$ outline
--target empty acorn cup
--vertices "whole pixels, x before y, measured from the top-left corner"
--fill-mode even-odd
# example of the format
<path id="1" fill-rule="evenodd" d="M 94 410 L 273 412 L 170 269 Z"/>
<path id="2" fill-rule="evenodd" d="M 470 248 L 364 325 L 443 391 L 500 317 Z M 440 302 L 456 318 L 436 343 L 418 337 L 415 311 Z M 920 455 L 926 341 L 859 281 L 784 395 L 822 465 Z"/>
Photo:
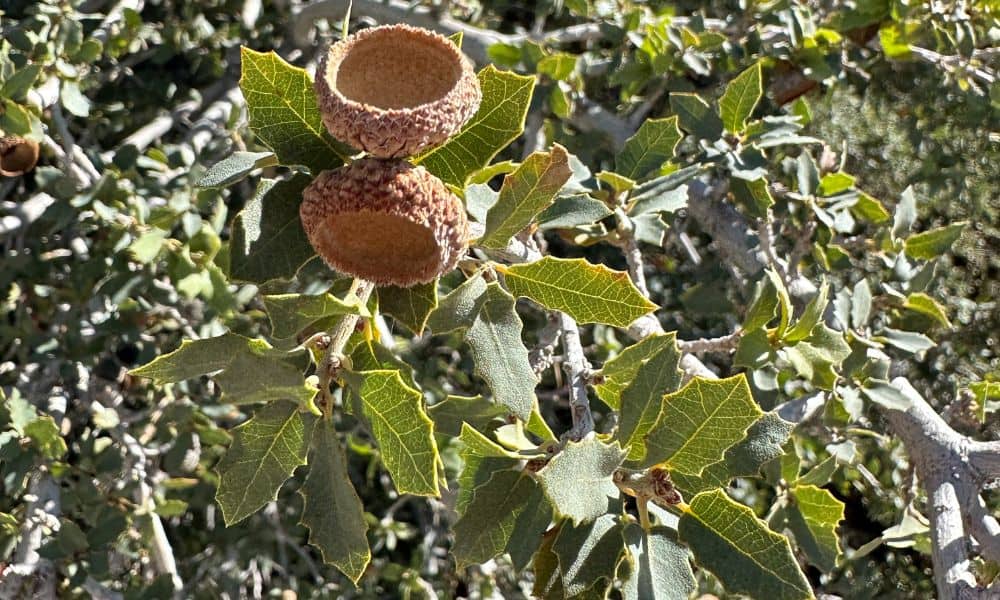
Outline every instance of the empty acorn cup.
<path id="1" fill-rule="evenodd" d="M 389 158 L 412 156 L 441 143 L 458 131 L 477 112 L 481 99 L 481 90 L 471 62 L 450 39 L 431 31 L 406 25 L 392 25 L 365 29 L 332 45 L 322 58 L 314 81 L 324 124 L 334 137 L 376 157 Z"/>
<path id="2" fill-rule="evenodd" d="M 336 271 L 383 285 L 410 286 L 431 281 L 439 275 L 451 271 L 465 251 L 468 235 L 468 223 L 462 202 L 436 177 L 404 160 L 365 158 L 333 171 L 324 171 L 304 190 L 300 213 L 301 222 L 311 244 L 328 265 Z"/>

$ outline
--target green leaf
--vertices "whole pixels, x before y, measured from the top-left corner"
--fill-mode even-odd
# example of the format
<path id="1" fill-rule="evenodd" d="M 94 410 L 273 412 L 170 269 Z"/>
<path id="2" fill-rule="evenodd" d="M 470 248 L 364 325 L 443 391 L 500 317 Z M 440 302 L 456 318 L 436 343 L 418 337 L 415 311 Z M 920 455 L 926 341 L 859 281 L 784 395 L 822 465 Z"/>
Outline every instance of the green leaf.
<path id="1" fill-rule="evenodd" d="M 487 284 L 482 276 L 474 275 L 468 279 L 443 298 L 436 309 L 431 312 L 428 318 L 427 325 L 435 334 L 440 334 L 471 327 L 488 297 L 487 290 Z"/>
<path id="2" fill-rule="evenodd" d="M 637 181 L 654 171 L 658 171 L 663 163 L 674 157 L 675 149 L 682 136 L 678 126 L 678 116 L 659 119 L 647 119 L 633 136 L 628 139 L 615 161 L 616 173 Z"/>
<path id="3" fill-rule="evenodd" d="M 534 152 L 512 173 L 505 177 L 496 203 L 489 209 L 485 223 L 485 233 L 477 244 L 487 248 L 501 249 L 505 247 L 513 236 L 529 225 L 535 217 L 552 204 L 556 195 L 572 175 L 568 161 L 568 155 L 563 147 L 555 144 L 549 152 Z"/>
<path id="4" fill-rule="evenodd" d="M 679 368 L 680 354 L 675 342 L 675 332 L 671 332 L 663 336 L 669 339 L 661 350 L 646 360 L 637 370 L 634 378 L 621 394 L 620 421 L 616 436 L 628 451 L 628 459 L 639 460 L 645 455 L 644 439 L 658 419 L 666 394 L 676 392 L 682 382 L 682 373 Z"/>
<path id="5" fill-rule="evenodd" d="M 745 128 L 747 119 L 751 116 L 763 94 L 761 62 L 758 62 L 733 79 L 727 86 L 719 102 L 721 119 L 726 130 L 734 134 L 740 134 Z"/>
<path id="6" fill-rule="evenodd" d="M 745 331 L 751 332 L 766 326 L 774 317 L 779 304 L 779 297 L 778 290 L 774 284 L 772 279 L 768 277 L 763 279 L 756 284 L 753 300 L 744 318 L 743 327 Z"/>
<path id="7" fill-rule="evenodd" d="M 195 185 L 202 188 L 223 188 L 242 180 L 254 170 L 279 164 L 276 155 L 272 152 L 238 152 L 214 164 L 198 181 Z"/>
<path id="8" fill-rule="evenodd" d="M 23 427 L 23 434 L 31 440 L 33 444 L 46 459 L 56 460 L 62 457 L 67 451 L 67 446 L 53 417 L 46 415 L 42 415 L 28 423 Z"/>
<path id="9" fill-rule="evenodd" d="M 77 82 L 67 80 L 63 80 L 60 90 L 60 100 L 63 107 L 71 114 L 78 117 L 84 118 L 90 116 L 91 102 L 81 91 Z"/>
<path id="10" fill-rule="evenodd" d="M 537 72 L 548 76 L 555 80 L 563 80 L 570 76 L 576 68 L 578 56 L 566 53 L 558 53 L 542 58 L 537 65 Z"/>
<path id="11" fill-rule="evenodd" d="M 609 499 L 618 500 L 620 493 L 612 478 L 614 472 L 623 462 L 624 454 L 618 444 L 608 445 L 595 438 L 591 438 L 578 442 L 568 442 L 564 449 L 538 472 L 538 477 L 558 516 L 570 518 L 574 524 L 591 521 L 608 512 Z"/>
<path id="12" fill-rule="evenodd" d="M 546 532 L 542 537 L 539 548 L 532 561 L 532 569 L 534 580 L 532 591 L 533 596 L 541 600 L 564 600 L 565 594 L 559 569 L 559 558 L 554 551 L 553 547 L 561 528 L 557 526 Z"/>
<path id="13" fill-rule="evenodd" d="M 916 207 L 916 199 L 913 191 L 912 186 L 908 186 L 901 194 L 901 198 L 895 209 L 892 231 L 891 232 L 893 239 L 897 240 L 905 238 L 908 234 L 917 218 Z"/>
<path id="14" fill-rule="evenodd" d="M 723 124 L 721 120 L 706 102 L 696 94 L 688 93 L 671 93 L 669 99 L 671 110 L 678 116 L 680 127 L 701 139 L 713 141 L 722 137 L 723 129 Z"/>
<path id="15" fill-rule="evenodd" d="M 603 265 L 593 265 L 582 259 L 563 259 L 547 256 L 537 261 L 500 268 L 507 286 L 513 294 L 530 298 L 544 307 L 565 312 L 580 323 L 591 323 L 600 322 L 619 327 L 626 327 L 637 318 L 655 310 L 657 306 L 644 297 L 635 287 L 627 273 L 612 270 Z"/>
<path id="16" fill-rule="evenodd" d="M 438 475 L 441 462 L 433 434 L 433 423 L 424 411 L 422 404 L 422 394 L 405 383 L 399 371 L 389 370 L 374 370 L 359 373 L 362 378 L 360 382 L 352 382 L 353 391 L 360 397 L 363 413 L 371 425 L 372 433 L 380 449 L 382 461 L 392 478 L 398 492 L 427 496 L 439 496 Z"/>
<path id="17" fill-rule="evenodd" d="M 621 353 L 606 362 L 601 370 L 603 381 L 594 386 L 597 396 L 611 408 L 617 410 L 620 406 L 622 392 L 631 384 L 642 365 L 651 357 L 658 354 L 664 349 L 676 343 L 675 334 L 659 334 L 645 337 L 637 343 L 624 349 Z"/>
<path id="18" fill-rule="evenodd" d="M 299 206 L 302 200 L 302 192 L 311 180 L 307 175 L 298 174 L 289 180 L 281 181 L 262 179 L 253 198 L 249 201 L 233 221 L 228 274 L 234 280 L 256 283 L 264 283 L 276 279 L 291 279 L 302 265 L 315 255 L 302 227 L 299 215 Z"/>
<path id="19" fill-rule="evenodd" d="M 829 197 L 848 190 L 854 186 L 855 178 L 847 173 L 840 172 L 830 173 L 823 176 L 820 181 L 816 191 L 817 195 L 824 197 Z"/>
<path id="20" fill-rule="evenodd" d="M 623 534 L 626 546 L 629 571 L 622 584 L 622 594 L 625 600 L 687 600 L 696 589 L 696 583 L 689 560 L 689 551 L 677 541 L 674 530 L 661 526 L 656 526 L 647 531 L 637 524 L 632 523 L 624 527 Z"/>
<path id="21" fill-rule="evenodd" d="M 756 518 L 750 509 L 733 501 L 720 489 L 697 494 L 680 518 L 678 531 L 682 540 L 690 547 L 698 564 L 714 573 L 729 593 L 778 600 L 794 600 L 813 597 L 809 584 L 794 558 L 787 538 L 768 529 L 766 524 Z"/>
<path id="22" fill-rule="evenodd" d="M 774 412 L 767 412 L 748 429 L 745 438 L 727 450 L 723 459 L 706 467 L 700 476 L 693 476 L 674 471 L 671 475 L 677 488 L 688 494 L 694 494 L 713 488 L 726 488 L 735 477 L 758 477 L 763 465 L 784 453 L 783 447 L 794 428 L 794 424 L 784 420 Z"/>
<path id="23" fill-rule="evenodd" d="M 925 315 L 933 319 L 943 326 L 950 328 L 951 324 L 943 307 L 935 300 L 930 296 L 921 292 L 911 293 L 906 299 L 903 306 L 908 309 Z"/>
<path id="24" fill-rule="evenodd" d="M 277 401 L 264 406 L 255 413 L 253 418 L 233 430 L 233 443 L 216 468 L 220 478 L 216 498 L 227 526 L 240 522 L 277 497 L 280 487 L 293 473 L 298 466 L 305 464 L 311 435 L 316 420 L 314 416 L 300 412 L 296 404 L 286 401 Z"/>
<path id="25" fill-rule="evenodd" d="M 851 296 L 851 310 L 850 312 L 851 322 L 856 329 L 861 329 L 866 326 L 871 313 L 872 301 L 871 289 L 866 279 L 862 279 L 854 286 Z"/>
<path id="26" fill-rule="evenodd" d="M 368 528 L 362 503 L 350 480 L 347 459 L 332 423 L 324 421 L 315 428 L 312 437 L 312 448 L 309 454 L 309 473 L 300 492 L 305 500 L 300 523 L 309 529 L 309 543 L 319 549 L 325 563 L 334 565 L 356 584 L 363 574 L 371 558 L 366 532 Z"/>
<path id="27" fill-rule="evenodd" d="M 538 215 L 537 220 L 540 229 L 545 230 L 551 229 L 570 228 L 591 224 L 609 216 L 613 213 L 605 203 L 586 194 L 574 194 L 576 195 L 558 197 L 551 206 Z"/>
<path id="28" fill-rule="evenodd" d="M 431 314 L 438 307 L 437 282 L 436 278 L 434 281 L 405 288 L 394 286 L 386 286 L 378 288 L 379 309 L 394 318 L 416 335 L 421 335 Z"/>
<path id="29" fill-rule="evenodd" d="M 664 397 L 661 412 L 655 424 L 647 436 L 647 451 L 644 463 L 648 465 L 663 463 L 669 470 L 698 475 L 709 465 L 721 459 L 727 449 L 744 438 L 747 430 L 763 413 L 754 401 L 744 375 L 740 374 L 731 378 L 718 380 L 694 379 L 680 390 Z"/>
<path id="30" fill-rule="evenodd" d="M 486 299 L 466 334 L 466 338 L 475 366 L 475 373 L 485 381 L 493 393 L 495 402 L 506 407 L 522 421 L 527 421 L 536 403 L 534 390 L 537 380 L 528 360 L 528 353 L 521 339 L 523 324 L 516 312 L 514 298 L 495 283 L 490 283 L 487 289 Z"/>
<path id="31" fill-rule="evenodd" d="M 436 431 L 447 436 L 458 437 L 465 423 L 478 430 L 485 430 L 491 421 L 507 416 L 508 412 L 505 408 L 489 401 L 481 396 L 468 397 L 449 395 L 446 399 L 433 405 L 428 408 L 428 414 L 435 424 Z"/>
<path id="32" fill-rule="evenodd" d="M 416 161 L 446 183 L 462 188 L 470 175 L 488 164 L 496 154 L 521 134 L 536 79 L 531 76 L 522 76 L 509 72 L 503 72 L 490 65 L 479 72 L 478 76 L 482 93 L 482 100 L 478 111 L 462 130 L 443 145 L 421 157 Z"/>
<path id="33" fill-rule="evenodd" d="M 876 224 L 883 223 L 889 219 L 890 215 L 881 202 L 875 198 L 864 192 L 860 192 L 856 203 L 851 209 L 852 213 L 859 218 L 864 219 Z"/>
<path id="34" fill-rule="evenodd" d="M 762 177 L 752 180 L 746 180 L 735 177 L 730 179 L 733 191 L 737 198 L 747 206 L 752 214 L 757 217 L 765 217 L 768 209 L 774 205 L 774 200 L 770 193 L 767 181 Z"/>
<path id="35" fill-rule="evenodd" d="M 792 346 L 785 346 L 782 351 L 798 373 L 818 387 L 828 390 L 832 390 L 837 378 L 837 374 L 833 367 L 838 366 L 850 355 L 850 348 L 844 339 L 842 333 L 828 328 L 824 323 L 819 323 L 813 329 L 808 338 Z"/>
<path id="36" fill-rule="evenodd" d="M 956 240 L 960 237 L 963 230 L 967 223 L 962 222 L 916 234 L 905 240 L 905 252 L 910 258 L 928 260 L 933 259 L 948 251 Z"/>
<path id="37" fill-rule="evenodd" d="M 687 185 L 682 184 L 671 190 L 663 191 L 655 195 L 643 195 L 646 197 L 633 197 L 634 202 L 628 212 L 631 215 L 642 215 L 652 213 L 673 213 L 687 206 L 689 197 Z"/>
<path id="38" fill-rule="evenodd" d="M 565 592 L 565 598 L 574 598 L 590 592 L 586 597 L 595 598 L 603 598 L 614 581 L 617 567 L 624 549 L 623 527 L 620 521 L 605 508 L 600 516 L 592 522 L 576 526 L 569 523 L 563 523 L 553 545 L 553 552 L 557 555 L 560 568 L 562 586 Z"/>
<path id="39" fill-rule="evenodd" d="M 27 93 L 33 86 L 42 70 L 42 65 L 38 64 L 29 64 L 17 70 L 0 85 L 0 97 L 7 98 L 14 101 L 22 101 Z"/>
<path id="40" fill-rule="evenodd" d="M 471 564 L 481 564 L 496 557 L 505 552 L 509 554 L 517 572 L 527 566 L 552 518 L 552 509 L 539 484 L 528 474 L 522 471 L 504 470 L 493 473 L 488 482 L 476 488 L 462 516 L 455 524 L 453 529 L 455 540 L 452 550 L 460 570 Z"/>
<path id="41" fill-rule="evenodd" d="M 791 491 L 792 502 L 787 511 L 787 525 L 794 535 L 798 546 L 802 549 L 809 561 L 824 572 L 831 572 L 836 568 L 841 552 L 839 540 L 836 530 L 839 523 L 844 518 L 844 504 L 838 500 L 828 491 L 812 485 L 796 485 Z"/>
<path id="42" fill-rule="evenodd" d="M 168 232 L 155 227 L 142 234 L 129 245 L 128 251 L 136 261 L 145 264 L 150 264 L 158 257 L 168 236 Z"/>
<path id="43" fill-rule="evenodd" d="M 869 378 L 865 383 L 861 390 L 869 399 L 879 405 L 892 410 L 905 411 L 909 409 L 912 404 L 912 400 L 898 388 L 887 381 Z"/>
<path id="44" fill-rule="evenodd" d="M 739 340 L 737 348 L 733 358 L 733 366 L 742 367 L 753 369 L 760 369 L 773 359 L 773 350 L 766 331 L 762 328 L 758 328 L 742 335 Z"/>
<path id="45" fill-rule="evenodd" d="M 4 98 L 0 100 L 0 129 L 9 135 L 28 135 L 32 130 L 32 116 L 25 107 L 9 99 Z"/>
<path id="46" fill-rule="evenodd" d="M 803 340 L 810 336 L 811 332 L 822 316 L 827 306 L 829 290 L 829 284 L 824 281 L 821 285 L 817 294 L 806 307 L 800 317 L 790 329 L 785 334 L 782 339 L 787 342 L 795 342 Z"/>
<path id="47" fill-rule="evenodd" d="M 975 413 L 980 423 L 984 423 L 988 413 L 994 410 L 990 405 L 992 400 L 1000 400 L 1000 382 L 983 381 L 969 384 L 969 390 L 973 393 Z"/>
<path id="48" fill-rule="evenodd" d="M 629 178 L 610 171 L 601 171 L 594 177 L 599 181 L 607 185 L 610 189 L 619 194 L 631 190 L 635 187 L 636 182 Z"/>
<path id="49" fill-rule="evenodd" d="M 314 295 L 292 294 L 268 295 L 262 297 L 271 326 L 271 335 L 278 339 L 289 339 L 314 324 L 332 317 L 350 314 L 369 315 L 368 310 L 355 296 L 343 301 L 330 293 Z"/>
<path id="50" fill-rule="evenodd" d="M 889 344 L 905 351 L 913 353 L 917 353 L 936 346 L 936 343 L 925 335 L 917 332 L 900 330 L 884 327 L 880 333 L 876 338 L 879 341 L 884 341 Z"/>
<path id="51" fill-rule="evenodd" d="M 134 376 L 150 378 L 157 384 L 173 383 L 203 375 L 217 373 L 214 377 L 221 387 L 227 401 L 242 404 L 281 399 L 295 400 L 309 408 L 317 390 L 314 384 L 306 382 L 300 369 L 282 359 L 282 355 L 273 351 L 268 343 L 261 339 L 252 339 L 230 333 L 221 336 L 199 340 L 185 340 L 177 350 L 159 357 L 147 364 L 129 372 Z"/>
<path id="52" fill-rule="evenodd" d="M 349 152 L 330 135 L 323 124 L 312 82 L 305 70 L 290 65 L 273 52 L 261 53 L 242 46 L 241 51 L 242 67 L 240 87 L 246 100 L 250 128 L 263 143 L 273 150 L 281 165 L 305 165 L 314 176 L 324 170 L 338 167 Z"/>

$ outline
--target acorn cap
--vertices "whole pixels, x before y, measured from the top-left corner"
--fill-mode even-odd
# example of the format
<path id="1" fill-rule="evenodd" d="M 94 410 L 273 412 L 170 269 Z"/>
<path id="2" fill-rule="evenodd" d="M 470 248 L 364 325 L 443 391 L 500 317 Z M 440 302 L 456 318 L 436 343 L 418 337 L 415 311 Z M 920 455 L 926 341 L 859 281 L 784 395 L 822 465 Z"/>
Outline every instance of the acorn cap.
<path id="1" fill-rule="evenodd" d="M 331 46 L 321 60 L 315 81 L 315 87 L 324 124 L 334 137 L 376 157 L 389 158 L 412 156 L 441 143 L 460 129 L 477 112 L 481 99 L 481 91 L 471 61 L 446 37 L 425 29 L 400 24 L 365 29 Z"/>
<path id="2" fill-rule="evenodd" d="M 324 171 L 304 190 L 299 212 L 303 227 L 312 246 L 332 269 L 382 285 L 410 286 L 431 281 L 439 275 L 452 270 L 464 253 L 468 236 L 468 224 L 463 204 L 441 181 L 421 167 L 416 167 L 405 161 L 364 158 L 334 171 Z"/>
<path id="3" fill-rule="evenodd" d="M 12 136 L 0 137 L 0 175 L 12 177 L 21 175 L 34 168 L 39 157 L 39 143 L 33 140 Z"/>

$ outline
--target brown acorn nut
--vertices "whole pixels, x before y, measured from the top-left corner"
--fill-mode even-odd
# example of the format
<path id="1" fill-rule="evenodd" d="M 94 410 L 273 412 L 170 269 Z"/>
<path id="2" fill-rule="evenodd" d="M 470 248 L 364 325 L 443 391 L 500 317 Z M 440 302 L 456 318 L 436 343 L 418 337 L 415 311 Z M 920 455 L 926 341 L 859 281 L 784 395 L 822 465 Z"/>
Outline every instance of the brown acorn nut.
<path id="1" fill-rule="evenodd" d="M 310 243 L 332 269 L 382 285 L 410 286 L 431 281 L 439 275 L 453 269 L 464 252 L 468 236 L 468 224 L 463 204 L 441 181 L 426 171 L 403 160 L 364 158 L 334 171 L 323 171 L 303 192 L 304 200 L 300 206 L 300 218 Z"/>
<path id="2" fill-rule="evenodd" d="M 11 177 L 22 175 L 34 168 L 39 157 L 39 143 L 33 140 L 12 136 L 0 137 L 0 175 Z"/>
<path id="3" fill-rule="evenodd" d="M 314 82 L 324 124 L 334 137 L 377 157 L 390 158 L 411 156 L 443 142 L 461 128 L 477 112 L 481 99 L 481 90 L 471 62 L 448 38 L 428 30 L 400 24 L 365 29 L 331 46 L 322 59 Z"/>

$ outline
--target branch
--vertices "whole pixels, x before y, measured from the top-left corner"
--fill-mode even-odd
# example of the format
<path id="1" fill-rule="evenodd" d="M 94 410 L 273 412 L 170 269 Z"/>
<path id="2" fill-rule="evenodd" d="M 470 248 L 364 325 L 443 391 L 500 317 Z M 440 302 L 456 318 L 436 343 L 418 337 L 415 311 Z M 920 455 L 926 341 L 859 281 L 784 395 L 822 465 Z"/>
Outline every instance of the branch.
<path id="1" fill-rule="evenodd" d="M 348 341 L 355 331 L 360 316 L 356 314 L 347 314 L 339 321 L 329 333 L 325 354 L 317 369 L 317 373 L 319 380 L 320 407 L 327 419 L 331 417 L 333 404 L 330 389 L 330 383 L 336 376 L 342 365 L 343 359 L 343 351 Z M 361 305 L 365 305 L 374 289 L 374 284 L 365 280 L 355 279 L 348 295 L 354 294 L 359 300 Z"/>
<path id="2" fill-rule="evenodd" d="M 971 570 L 972 538 L 975 535 L 984 556 L 1000 552 L 1000 539 L 996 535 L 1000 528 L 982 506 L 980 492 L 985 477 L 971 458 L 971 447 L 977 447 L 978 456 L 982 459 L 983 443 L 974 442 L 953 430 L 904 378 L 896 378 L 893 383 L 911 402 L 906 410 L 885 409 L 884 413 L 894 432 L 901 439 L 926 490 L 931 523 L 934 575 L 940 600 L 957 600 L 967 598 L 985 597 L 986 592 L 980 589 Z M 999 461 L 994 457 L 986 464 L 994 465 Z"/>
<path id="3" fill-rule="evenodd" d="M 594 422 L 590 407 L 588 391 L 588 382 L 590 371 L 589 365 L 584 354 L 580 338 L 580 332 L 575 319 L 559 311 L 558 316 L 562 333 L 564 353 L 563 368 L 567 375 L 570 392 L 569 401 L 573 425 L 571 430 L 566 434 L 569 439 L 578 441 L 594 430 Z"/>

